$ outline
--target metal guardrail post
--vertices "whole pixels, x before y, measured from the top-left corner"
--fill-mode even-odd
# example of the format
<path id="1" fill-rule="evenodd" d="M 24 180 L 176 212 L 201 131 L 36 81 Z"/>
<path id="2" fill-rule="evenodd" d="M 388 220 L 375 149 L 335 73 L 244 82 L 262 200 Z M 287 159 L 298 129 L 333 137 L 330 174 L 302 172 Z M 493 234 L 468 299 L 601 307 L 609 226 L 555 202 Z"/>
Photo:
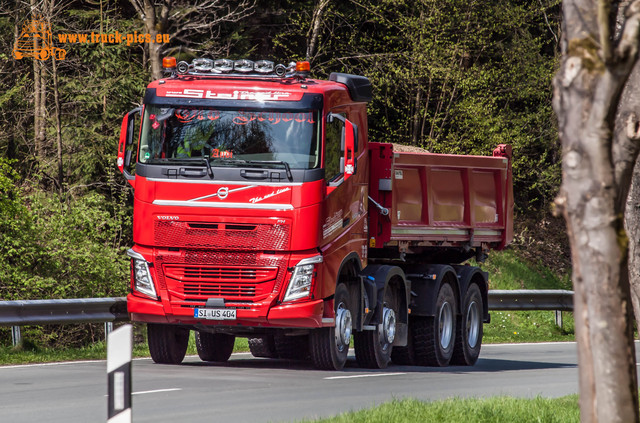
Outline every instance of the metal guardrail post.
<path id="1" fill-rule="evenodd" d="M 12 343 L 13 347 L 16 347 L 22 344 L 22 341 L 21 330 L 20 326 L 12 326 Z"/>
<path id="2" fill-rule="evenodd" d="M 562 329 L 563 325 L 563 320 L 562 311 L 560 310 L 556 310 L 555 313 L 555 322 L 558 327 Z"/>
<path id="3" fill-rule="evenodd" d="M 105 333 L 105 342 L 107 342 L 109 335 L 113 330 L 113 322 L 106 322 L 104 323 Z"/>

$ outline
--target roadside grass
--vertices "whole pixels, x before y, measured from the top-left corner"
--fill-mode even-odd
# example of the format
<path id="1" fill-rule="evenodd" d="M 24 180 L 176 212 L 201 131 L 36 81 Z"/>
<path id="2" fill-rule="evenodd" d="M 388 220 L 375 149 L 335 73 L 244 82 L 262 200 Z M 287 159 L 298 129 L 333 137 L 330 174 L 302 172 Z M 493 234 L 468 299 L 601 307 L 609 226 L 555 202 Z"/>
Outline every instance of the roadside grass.
<path id="1" fill-rule="evenodd" d="M 370 409 L 345 413 L 331 418 L 312 420 L 301 420 L 308 423 L 398 423 L 404 422 L 475 423 L 500 423 L 505 422 L 534 423 L 554 423 L 579 422 L 578 395 L 572 395 L 554 399 L 550 399 L 538 397 L 533 399 L 520 399 L 509 397 L 495 397 L 483 399 L 467 399 L 453 398 L 440 401 L 426 402 L 413 399 L 394 400 Z"/>
<path id="2" fill-rule="evenodd" d="M 563 313 L 563 328 L 558 328 L 555 323 L 555 313 L 551 311 L 492 311 L 491 316 L 491 323 L 484 325 L 484 343 L 538 342 L 553 341 L 574 341 L 574 323 L 572 313 Z M 572 289 L 568 276 L 559 277 L 545 267 L 528 263 L 521 259 L 511 250 L 500 252 L 493 252 L 481 267 L 490 274 L 490 289 Z M 102 341 L 82 348 L 46 348 L 36 345 L 33 341 L 26 339 L 22 348 L 0 345 L 0 365 L 62 361 L 106 359 L 106 343 Z M 144 325 L 136 324 L 133 357 L 149 357 Z M 246 338 L 237 338 L 234 352 L 248 351 L 248 343 Z M 189 343 L 187 355 L 197 355 L 193 331 Z M 0 330 L 9 331 L 8 327 Z"/>
<path id="3" fill-rule="evenodd" d="M 564 341 L 575 341 L 573 313 L 568 312 L 562 312 L 563 323 L 562 328 L 558 327 L 555 322 L 555 311 L 491 311 L 491 323 L 484 325 L 483 343 L 539 342 Z M 499 253 L 492 253 L 486 262 L 480 266 L 489 273 L 489 289 L 513 290 L 518 289 L 559 289 L 572 290 L 571 283 L 568 275 L 560 277 L 545 267 L 525 262 L 510 249 Z"/>

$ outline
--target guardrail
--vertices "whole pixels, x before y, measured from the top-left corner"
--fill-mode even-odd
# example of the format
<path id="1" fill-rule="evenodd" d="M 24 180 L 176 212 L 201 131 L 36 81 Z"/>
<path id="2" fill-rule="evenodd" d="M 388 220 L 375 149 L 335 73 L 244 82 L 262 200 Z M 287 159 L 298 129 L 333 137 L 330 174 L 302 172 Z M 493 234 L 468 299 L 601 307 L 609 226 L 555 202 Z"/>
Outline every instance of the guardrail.
<path id="1" fill-rule="evenodd" d="M 126 298 L 122 297 L 114 298 L 99 298 L 43 300 L 0 301 L 0 326 L 11 326 L 13 345 L 17 345 L 21 342 L 20 327 L 27 325 L 65 324 L 76 323 L 105 323 L 105 333 L 109 333 L 114 322 L 130 321 L 127 311 Z M 562 328 L 562 311 L 573 311 L 573 291 L 561 290 L 490 290 L 488 297 L 489 309 L 498 311 L 503 310 L 548 310 L 556 312 L 556 324 Z"/>

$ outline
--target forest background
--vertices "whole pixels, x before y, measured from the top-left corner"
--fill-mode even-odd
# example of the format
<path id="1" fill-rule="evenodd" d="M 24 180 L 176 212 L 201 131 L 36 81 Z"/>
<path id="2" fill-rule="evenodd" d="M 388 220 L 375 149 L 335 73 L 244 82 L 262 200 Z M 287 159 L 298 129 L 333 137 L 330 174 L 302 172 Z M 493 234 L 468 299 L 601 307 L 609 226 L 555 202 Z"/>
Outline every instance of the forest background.
<path id="1" fill-rule="evenodd" d="M 326 78 L 332 71 L 367 75 L 375 89 L 369 108 L 369 140 L 417 146 L 436 153 L 489 155 L 498 143 L 512 144 L 516 214 L 515 252 L 525 260 L 546 266 L 560 274 L 570 273 L 570 258 L 563 220 L 552 217 L 552 203 L 561 182 L 560 149 L 552 106 L 552 81 L 559 61 L 560 4 L 559 0 L 444 0 L 348 0 L 344 1 L 246 0 L 229 1 L 215 0 L 95 0 L 73 1 L 42 0 L 0 1 L 0 300 L 124 296 L 128 290 L 129 260 L 125 252 L 132 244 L 132 191 L 115 166 L 122 115 L 141 104 L 144 89 L 159 71 L 159 60 L 168 54 L 190 62 L 194 57 L 267 59 L 282 63 L 309 58 L 313 77 Z M 55 46 L 67 50 L 64 59 L 15 58 L 12 53 L 24 24 L 36 16 L 50 24 Z M 106 34 L 169 33 L 169 43 L 59 43 L 57 34 Z M 50 345 L 82 344 L 94 340 L 91 327 L 74 330 L 40 332 L 39 336 Z M 0 344 L 11 338 L 9 331 L 1 330 Z"/>

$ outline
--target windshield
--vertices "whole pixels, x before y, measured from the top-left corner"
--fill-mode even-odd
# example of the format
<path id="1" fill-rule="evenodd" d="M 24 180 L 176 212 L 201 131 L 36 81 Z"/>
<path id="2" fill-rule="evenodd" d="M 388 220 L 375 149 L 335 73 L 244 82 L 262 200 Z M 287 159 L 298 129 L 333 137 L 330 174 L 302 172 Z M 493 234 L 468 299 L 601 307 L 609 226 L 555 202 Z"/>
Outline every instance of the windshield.
<path id="1" fill-rule="evenodd" d="M 171 108 L 147 105 L 145 109 L 140 146 L 139 162 L 147 164 L 159 164 L 204 163 L 203 157 L 208 157 L 213 166 L 228 166 L 232 167 L 261 164 L 271 165 L 263 162 L 285 162 L 293 169 L 312 169 L 320 167 L 318 111 L 284 110 L 224 110 L 209 108 Z"/>

